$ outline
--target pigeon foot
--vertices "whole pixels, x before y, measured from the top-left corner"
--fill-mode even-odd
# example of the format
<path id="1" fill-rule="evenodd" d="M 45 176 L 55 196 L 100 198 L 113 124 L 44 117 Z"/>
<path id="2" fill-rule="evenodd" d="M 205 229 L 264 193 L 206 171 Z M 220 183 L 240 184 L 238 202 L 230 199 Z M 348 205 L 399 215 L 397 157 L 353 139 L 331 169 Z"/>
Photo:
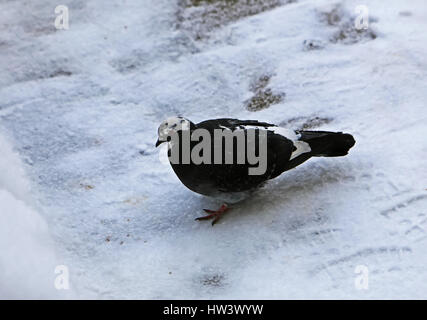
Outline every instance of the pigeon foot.
<path id="1" fill-rule="evenodd" d="M 196 218 L 195 220 L 201 221 L 202 220 L 206 220 L 213 219 L 212 223 L 212 227 L 221 217 L 229 208 L 226 204 L 223 204 L 217 211 L 205 209 L 202 209 L 209 215 L 205 216 Z"/>

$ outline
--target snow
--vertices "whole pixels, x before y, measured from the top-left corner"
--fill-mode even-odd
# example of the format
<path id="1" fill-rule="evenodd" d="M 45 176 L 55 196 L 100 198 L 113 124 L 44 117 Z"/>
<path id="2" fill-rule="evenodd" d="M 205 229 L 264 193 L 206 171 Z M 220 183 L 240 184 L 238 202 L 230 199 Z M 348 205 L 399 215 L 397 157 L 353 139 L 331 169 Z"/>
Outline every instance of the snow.
<path id="1" fill-rule="evenodd" d="M 427 189 L 425 104 L 427 100 L 426 43 L 427 6 L 424 1 L 369 1 L 370 30 L 359 34 L 351 27 L 359 1 L 325 1 L 303 0 L 277 6 L 251 16 L 236 16 L 214 29 L 211 24 L 204 31 L 201 19 L 191 20 L 193 11 L 172 0 L 74 1 L 70 6 L 70 30 L 54 30 L 56 1 L 1 2 L 0 21 L 4 27 L 0 37 L 0 126 L 2 130 L 0 170 L 0 297 L 40 297 L 189 299 L 298 298 L 411 298 L 426 299 Z M 215 209 L 222 204 L 188 191 L 154 149 L 159 124 L 168 116 L 183 116 L 195 122 L 211 118 L 228 117 L 266 121 L 290 128 L 305 128 L 349 132 L 355 136 L 356 144 L 346 158 L 315 158 L 272 181 L 252 197 L 234 208 L 217 225 L 194 221 L 206 208 Z M 56 290 L 53 286 L 57 264 L 69 267 L 71 290 Z M 356 267 L 362 265 L 369 269 L 369 289 L 356 289 Z M 253 113 L 244 104 L 254 96 L 273 97 Z M 177 11 L 187 20 L 183 29 L 177 21 Z M 193 22 L 201 40 L 189 31 Z M 9 137 L 13 147 L 2 137 Z"/>
<path id="2" fill-rule="evenodd" d="M 63 293 L 55 289 L 54 284 L 55 275 L 54 271 L 59 261 L 55 253 L 46 222 L 32 207 L 32 199 L 29 184 L 27 180 L 19 157 L 12 149 L 10 142 L 0 135 L 0 151 L 2 155 L 0 162 L 0 201 L 1 205 L 0 226 L 0 284 L 0 299 L 26 299 L 69 298 L 73 297 L 72 291 Z"/>

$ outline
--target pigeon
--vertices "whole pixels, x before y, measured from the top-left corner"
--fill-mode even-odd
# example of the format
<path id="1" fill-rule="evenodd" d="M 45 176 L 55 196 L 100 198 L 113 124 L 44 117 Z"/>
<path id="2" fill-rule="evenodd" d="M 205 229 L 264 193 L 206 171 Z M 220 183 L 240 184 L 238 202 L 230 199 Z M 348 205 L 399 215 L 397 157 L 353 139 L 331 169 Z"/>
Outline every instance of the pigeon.
<path id="1" fill-rule="evenodd" d="M 213 226 L 231 205 L 244 200 L 268 181 L 277 177 L 283 173 L 298 166 L 312 157 L 334 157 L 345 156 L 355 143 L 353 136 L 347 133 L 323 131 L 293 130 L 285 128 L 269 123 L 256 120 L 241 120 L 229 118 L 211 119 L 196 124 L 183 117 L 169 117 L 161 123 L 158 129 L 158 139 L 156 143 L 156 147 L 163 143 L 168 143 L 168 151 L 169 161 L 176 175 L 185 186 L 194 192 L 219 199 L 224 203 L 218 210 L 203 209 L 208 214 L 195 220 L 212 220 Z M 231 133 L 236 135 L 227 146 L 224 135 L 216 139 L 215 134 Z M 250 152 L 254 153 L 252 159 L 258 155 L 259 163 L 250 160 Z M 239 141 L 238 135 L 244 139 Z M 202 131 L 204 135 L 196 134 Z"/>

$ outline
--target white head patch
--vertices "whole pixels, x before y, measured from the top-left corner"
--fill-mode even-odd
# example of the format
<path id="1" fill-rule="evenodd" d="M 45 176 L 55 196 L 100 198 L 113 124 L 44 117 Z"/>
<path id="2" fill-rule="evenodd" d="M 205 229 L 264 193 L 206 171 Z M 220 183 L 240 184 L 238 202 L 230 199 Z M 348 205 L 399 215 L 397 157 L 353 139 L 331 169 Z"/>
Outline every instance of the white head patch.
<path id="1" fill-rule="evenodd" d="M 160 141 L 166 141 L 168 137 L 169 136 L 173 133 L 182 130 L 189 130 L 190 128 L 190 121 L 184 118 L 180 117 L 169 117 L 161 123 L 158 129 L 158 136 Z"/>

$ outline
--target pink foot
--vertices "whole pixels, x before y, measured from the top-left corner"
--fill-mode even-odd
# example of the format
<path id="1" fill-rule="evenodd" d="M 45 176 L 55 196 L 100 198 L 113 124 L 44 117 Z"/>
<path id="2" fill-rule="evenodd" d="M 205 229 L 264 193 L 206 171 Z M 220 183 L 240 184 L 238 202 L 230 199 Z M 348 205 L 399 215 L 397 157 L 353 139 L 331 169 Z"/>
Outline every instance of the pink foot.
<path id="1" fill-rule="evenodd" d="M 226 204 L 224 204 L 216 211 L 206 209 L 202 209 L 209 215 L 201 217 L 194 219 L 199 221 L 204 220 L 214 219 L 212 222 L 212 227 L 220 218 L 229 208 Z"/>

